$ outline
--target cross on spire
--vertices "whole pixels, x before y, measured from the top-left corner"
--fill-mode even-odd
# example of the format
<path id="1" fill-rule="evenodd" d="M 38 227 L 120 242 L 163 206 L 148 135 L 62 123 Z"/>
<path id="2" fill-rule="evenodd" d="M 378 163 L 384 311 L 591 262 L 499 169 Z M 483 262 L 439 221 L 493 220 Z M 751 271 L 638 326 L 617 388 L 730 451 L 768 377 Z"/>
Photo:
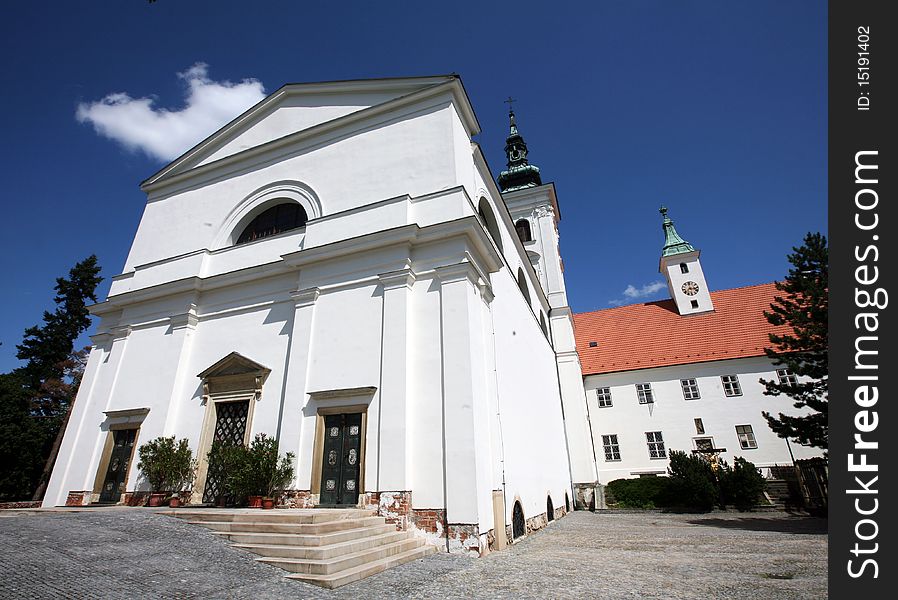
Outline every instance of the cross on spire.
<path id="1" fill-rule="evenodd" d="M 517 100 L 510 96 L 503 102 L 509 104 L 509 113 L 513 113 L 513 103 Z"/>

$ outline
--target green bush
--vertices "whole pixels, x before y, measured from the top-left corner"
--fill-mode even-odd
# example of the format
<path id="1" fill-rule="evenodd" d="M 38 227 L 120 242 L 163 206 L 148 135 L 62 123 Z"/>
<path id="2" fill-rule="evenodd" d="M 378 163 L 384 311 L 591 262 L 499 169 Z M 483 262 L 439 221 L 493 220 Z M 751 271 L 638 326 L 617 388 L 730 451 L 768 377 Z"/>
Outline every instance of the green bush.
<path id="1" fill-rule="evenodd" d="M 740 457 L 736 457 L 732 468 L 725 464 L 717 472 L 721 493 L 721 505 L 733 504 L 739 511 L 746 511 L 755 506 L 764 489 L 764 479 L 754 464 Z"/>
<path id="2" fill-rule="evenodd" d="M 642 477 L 633 479 L 618 479 L 608 483 L 606 493 L 613 497 L 616 508 L 654 508 L 663 506 L 663 501 L 669 481 L 668 477 Z"/>
<path id="3" fill-rule="evenodd" d="M 192 484 L 195 475 L 196 465 L 187 438 L 181 439 L 176 443 L 174 435 L 169 437 L 159 437 L 140 446 L 138 450 L 139 459 L 138 468 L 149 483 L 153 492 L 176 492 L 184 490 Z"/>
<path id="4" fill-rule="evenodd" d="M 710 511 L 720 499 L 720 491 L 718 482 L 710 463 L 703 457 L 699 455 L 690 455 L 680 451 L 671 450 L 669 454 L 670 462 L 668 470 L 669 480 L 663 501 L 666 506 L 688 511 Z"/>
<path id="5" fill-rule="evenodd" d="M 214 440 L 207 455 L 208 464 L 207 471 L 207 481 L 214 480 L 222 482 L 224 488 L 220 494 L 230 503 L 235 495 L 232 478 L 242 454 L 243 447 Z"/>
<path id="6" fill-rule="evenodd" d="M 260 432 L 248 447 L 237 446 L 232 450 L 233 455 L 228 458 L 234 463 L 229 466 L 227 485 L 230 492 L 240 499 L 250 496 L 259 496 L 272 497 L 282 491 L 292 480 L 294 473 L 293 463 L 294 453 L 288 453 L 284 456 L 279 456 L 277 439 Z"/>

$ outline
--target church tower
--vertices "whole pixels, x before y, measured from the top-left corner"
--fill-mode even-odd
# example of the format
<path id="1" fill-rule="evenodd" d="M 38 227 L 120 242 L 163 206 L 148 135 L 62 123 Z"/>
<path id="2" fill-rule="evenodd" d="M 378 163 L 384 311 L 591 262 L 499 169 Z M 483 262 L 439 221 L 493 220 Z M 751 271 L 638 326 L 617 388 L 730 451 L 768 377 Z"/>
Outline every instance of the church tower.
<path id="1" fill-rule="evenodd" d="M 510 130 L 506 142 L 507 170 L 502 171 L 498 178 L 499 187 L 527 255 L 537 274 L 550 306 L 549 321 L 558 370 L 572 480 L 575 494 L 574 503 L 578 509 L 603 506 L 603 489 L 598 481 L 594 447 L 590 429 L 581 365 L 575 344 L 572 313 L 567 300 L 559 243 L 558 224 L 561 218 L 554 183 L 543 184 L 538 167 L 529 163 L 527 146 L 517 127 L 514 112 L 509 109 Z"/>
<path id="2" fill-rule="evenodd" d="M 714 309 L 699 259 L 700 252 L 678 234 L 673 222 L 667 215 L 668 209 L 662 206 L 659 211 L 663 218 L 662 227 L 665 237 L 665 242 L 660 260 L 659 270 L 666 278 L 670 295 L 675 302 L 680 316 L 708 312 Z"/>

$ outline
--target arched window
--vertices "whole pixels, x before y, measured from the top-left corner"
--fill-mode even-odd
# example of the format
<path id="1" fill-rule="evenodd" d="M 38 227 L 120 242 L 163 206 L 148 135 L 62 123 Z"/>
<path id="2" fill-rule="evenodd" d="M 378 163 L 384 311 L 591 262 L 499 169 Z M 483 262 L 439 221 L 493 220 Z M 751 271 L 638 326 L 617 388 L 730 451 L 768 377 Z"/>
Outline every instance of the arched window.
<path id="1" fill-rule="evenodd" d="M 517 274 L 517 283 L 522 293 L 527 301 L 528 305 L 531 305 L 531 299 L 528 288 L 527 282 L 523 270 L 519 267 Z"/>
<path id="2" fill-rule="evenodd" d="M 243 230 L 236 241 L 237 245 L 278 234 L 290 230 L 305 226 L 307 219 L 306 211 L 300 204 L 293 202 L 286 202 L 274 206 L 257 215 Z"/>
<path id="3" fill-rule="evenodd" d="M 522 243 L 532 241 L 532 236 L 531 227 L 529 222 L 526 218 L 522 218 L 515 223 L 515 227 L 518 235 Z"/>
<path id="4" fill-rule="evenodd" d="M 551 496 L 547 496 L 547 520 L 550 522 L 554 520 L 555 516 L 554 506 L 552 501 Z"/>
<path id="5" fill-rule="evenodd" d="M 524 515 L 520 502 L 516 501 L 513 508 L 512 521 L 512 525 L 513 529 L 512 533 L 514 539 L 524 536 L 526 532 L 526 527 Z"/>
<path id="6" fill-rule="evenodd" d="M 488 201 L 485 197 L 481 197 L 478 207 L 478 211 L 487 229 L 497 246 L 500 252 L 502 251 L 502 245 L 501 238 L 497 223 L 493 212 L 489 205 Z"/>

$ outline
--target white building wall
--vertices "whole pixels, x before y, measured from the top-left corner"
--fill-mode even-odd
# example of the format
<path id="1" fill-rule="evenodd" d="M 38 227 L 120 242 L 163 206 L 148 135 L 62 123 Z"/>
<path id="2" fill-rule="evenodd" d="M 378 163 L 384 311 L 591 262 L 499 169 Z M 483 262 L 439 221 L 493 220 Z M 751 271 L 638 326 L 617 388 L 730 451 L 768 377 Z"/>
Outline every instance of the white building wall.
<path id="1" fill-rule="evenodd" d="M 719 456 L 732 465 L 734 457 L 740 456 L 760 467 L 792 464 L 788 442 L 771 432 L 761 412 L 796 414 L 807 412 L 794 409 L 787 398 L 765 396 L 759 378 L 776 379 L 775 369 L 765 356 L 587 376 L 585 381 L 600 480 L 604 484 L 616 479 L 634 477 L 644 474 L 665 474 L 668 466 L 668 459 L 650 459 L 645 432 L 661 431 L 667 452 L 674 450 L 689 452 L 695 449 L 695 438 L 712 438 L 715 447 L 728 450 Z M 617 434 L 620 445 L 621 461 L 607 461 L 603 450 L 602 435 Z M 751 425 L 757 442 L 757 449 L 741 449 L 735 425 Z M 721 381 L 721 375 L 737 375 L 742 389 L 742 396 L 726 397 Z M 685 400 L 680 381 L 687 378 L 695 378 L 701 394 L 701 399 Z M 638 404 L 636 383 L 651 383 L 655 401 L 650 404 Z M 791 452 L 797 460 L 822 455 L 820 450 L 791 443 Z M 596 389 L 609 386 L 612 396 L 612 407 L 599 407 Z M 695 418 L 702 418 L 705 434 L 696 433 Z"/>

